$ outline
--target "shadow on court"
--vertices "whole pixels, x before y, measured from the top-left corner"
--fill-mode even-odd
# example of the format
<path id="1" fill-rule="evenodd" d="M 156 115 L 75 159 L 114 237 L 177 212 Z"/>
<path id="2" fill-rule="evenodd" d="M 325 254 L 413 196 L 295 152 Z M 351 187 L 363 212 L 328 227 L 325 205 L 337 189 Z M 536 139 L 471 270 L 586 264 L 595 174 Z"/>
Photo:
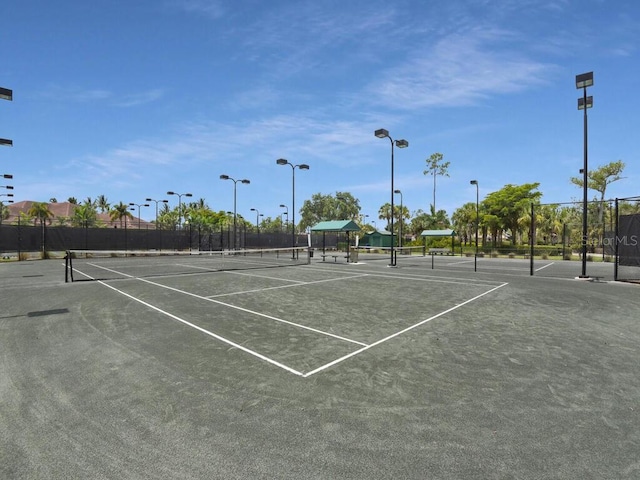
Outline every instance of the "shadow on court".
<path id="1" fill-rule="evenodd" d="M 3 309 L 0 319 L 0 478 L 318 478 L 458 479 L 463 478 L 637 478 L 640 423 L 638 286 L 557 276 L 528 275 L 527 266 L 483 262 L 454 266 L 454 258 L 435 258 L 435 264 L 399 260 L 396 268 L 387 267 L 385 259 L 362 259 L 358 264 L 314 261 L 306 266 L 65 283 L 60 260 L 0 264 L 0 293 Z"/>

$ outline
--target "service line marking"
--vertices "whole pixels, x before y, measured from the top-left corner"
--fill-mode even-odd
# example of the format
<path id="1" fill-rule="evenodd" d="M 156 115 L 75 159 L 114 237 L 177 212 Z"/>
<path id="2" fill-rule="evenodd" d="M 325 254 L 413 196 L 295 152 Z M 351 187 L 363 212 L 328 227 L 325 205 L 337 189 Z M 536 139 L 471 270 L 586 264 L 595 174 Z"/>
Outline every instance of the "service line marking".
<path id="1" fill-rule="evenodd" d="M 259 312 L 251 310 L 215 299 L 206 297 L 173 287 L 165 285 L 142 278 L 137 278 L 133 276 L 97 265 L 92 265 L 99 268 L 143 282 L 196 298 L 221 305 L 247 313 L 265 318 L 319 334 L 335 338 L 343 341 L 360 345 L 368 345 L 365 343 L 361 342 L 324 331 L 300 324 Z"/>

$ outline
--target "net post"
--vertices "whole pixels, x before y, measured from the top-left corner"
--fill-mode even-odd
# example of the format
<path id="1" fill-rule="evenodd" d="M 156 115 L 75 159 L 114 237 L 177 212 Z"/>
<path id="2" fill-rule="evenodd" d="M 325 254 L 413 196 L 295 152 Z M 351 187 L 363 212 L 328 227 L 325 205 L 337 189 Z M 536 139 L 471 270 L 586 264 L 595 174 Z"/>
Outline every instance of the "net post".
<path id="1" fill-rule="evenodd" d="M 618 281 L 618 272 L 619 250 L 619 244 L 618 240 L 619 236 L 619 209 L 618 198 L 615 198 L 615 231 L 614 236 L 615 234 L 614 243 L 614 281 Z"/>
<path id="2" fill-rule="evenodd" d="M 73 274 L 72 255 L 70 250 L 67 250 L 65 254 L 65 283 L 68 283 L 69 281 L 73 282 Z"/>
<path id="3" fill-rule="evenodd" d="M 535 227 L 536 227 L 535 222 L 535 211 L 534 204 L 532 201 L 531 206 L 531 215 L 530 238 L 530 276 L 534 276 L 534 256 L 535 234 L 536 236 Z"/>

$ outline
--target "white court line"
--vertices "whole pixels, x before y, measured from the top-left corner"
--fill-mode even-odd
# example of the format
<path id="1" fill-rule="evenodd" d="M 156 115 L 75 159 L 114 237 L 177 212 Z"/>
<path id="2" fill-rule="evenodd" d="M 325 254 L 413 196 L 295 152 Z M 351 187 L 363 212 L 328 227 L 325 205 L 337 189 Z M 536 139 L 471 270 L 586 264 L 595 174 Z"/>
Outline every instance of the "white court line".
<path id="1" fill-rule="evenodd" d="M 317 329 L 293 322 L 255 311 L 217 300 L 192 293 L 145 279 L 136 277 L 96 265 L 93 266 L 140 281 L 196 298 L 238 310 L 275 321 L 323 335 L 351 343 L 362 345 L 368 345 L 364 343 Z"/>
<path id="2" fill-rule="evenodd" d="M 102 281 L 98 282 L 131 299 L 196 329 L 219 340 L 276 366 L 302 377 L 307 378 L 359 354 L 375 346 L 379 345 L 453 311 L 503 287 L 509 283 L 503 283 L 472 298 L 386 337 L 368 345 L 363 343 L 342 338 L 326 332 L 317 332 L 362 345 L 363 347 L 306 373 L 300 372 L 287 366 L 220 336 L 169 313 L 128 294 Z M 144 282 L 191 296 L 234 308 L 268 318 L 315 331 L 314 329 L 256 312 L 222 302 L 205 298 L 197 295 L 143 279 L 136 279 Z M 111 271 L 132 278 L 136 278 L 120 272 Z M 88 278 L 93 278 L 79 271 Z M 96 267 L 111 270 L 96 265 Z"/>
<path id="3" fill-rule="evenodd" d="M 556 262 L 549 262 L 551 263 L 542 266 L 542 267 L 535 269 L 535 271 L 538 271 L 543 270 L 543 269 L 548 267 L 554 264 Z"/>
<path id="4" fill-rule="evenodd" d="M 313 281 L 308 282 L 296 281 L 297 283 L 293 285 L 283 285 L 271 287 L 265 287 L 256 289 L 241 291 L 231 292 L 220 294 L 210 295 L 203 298 L 218 298 L 226 296 L 230 296 L 248 293 L 257 293 L 270 290 L 290 288 L 322 283 L 345 280 L 369 276 L 368 274 L 360 274 L 358 275 L 354 275 L 347 277 L 336 278 Z M 258 274 L 256 277 L 262 278 Z"/>
<path id="5" fill-rule="evenodd" d="M 461 260 L 463 261 L 453 262 L 449 262 L 445 264 L 447 266 L 464 264 L 473 263 L 473 261 L 471 260 Z"/>
<path id="6" fill-rule="evenodd" d="M 396 273 L 392 270 L 389 270 L 384 273 L 368 273 L 365 275 L 372 277 L 393 278 L 407 280 L 443 283 L 449 283 L 473 286 L 496 285 L 498 281 L 487 280 L 474 278 L 470 281 L 470 278 L 462 278 L 450 277 L 412 273 L 408 273 L 404 271 L 401 273 Z M 345 270 L 336 270 L 312 266 L 308 268 L 320 271 L 325 272 L 351 274 Z M 459 274 L 460 270 L 442 270 L 439 271 L 451 271 Z"/>
<path id="7" fill-rule="evenodd" d="M 274 360 L 261 354 L 229 340 L 183 319 L 131 295 L 108 284 L 103 281 L 94 279 L 94 278 L 81 272 L 77 272 L 91 279 L 139 303 L 173 319 L 197 330 L 222 342 L 247 353 L 296 375 L 303 376 L 303 373 Z"/>
<path id="8" fill-rule="evenodd" d="M 183 267 L 205 270 L 209 272 L 216 272 L 229 274 L 246 275 L 255 277 L 259 278 L 272 279 L 291 282 L 294 283 L 304 283 L 303 281 L 288 279 L 282 279 L 274 277 L 263 275 L 248 274 L 248 273 L 230 271 L 220 270 L 213 270 L 209 268 L 201 266 L 191 265 L 177 264 L 180 266 L 185 266 Z"/>
<path id="9" fill-rule="evenodd" d="M 344 356 L 315 369 L 302 375 L 305 378 L 324 370 L 365 351 L 371 348 L 381 344 L 398 336 L 416 328 L 428 322 L 453 311 L 486 295 L 509 284 L 507 282 L 502 284 L 446 310 L 395 333 Z"/>

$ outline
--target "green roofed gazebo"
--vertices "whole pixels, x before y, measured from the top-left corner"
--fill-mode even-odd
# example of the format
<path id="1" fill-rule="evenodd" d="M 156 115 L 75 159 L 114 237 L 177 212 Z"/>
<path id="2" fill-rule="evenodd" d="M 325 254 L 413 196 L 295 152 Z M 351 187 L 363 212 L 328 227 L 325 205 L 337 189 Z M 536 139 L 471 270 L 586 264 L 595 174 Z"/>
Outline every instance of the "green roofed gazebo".
<path id="1" fill-rule="evenodd" d="M 347 235 L 347 261 L 348 263 L 350 258 L 349 237 L 349 232 L 354 232 L 362 230 L 353 220 L 333 220 L 331 221 L 326 221 L 320 222 L 311 228 L 311 232 L 323 232 L 323 254 L 325 251 L 325 244 L 324 235 L 328 232 L 345 232 Z"/>
<path id="2" fill-rule="evenodd" d="M 311 226 L 311 231 L 322 232 L 344 232 L 361 231 L 360 227 L 352 220 L 334 220 L 332 221 L 324 221 L 319 223 L 312 227 Z"/>
<path id="3" fill-rule="evenodd" d="M 452 229 L 442 229 L 438 230 L 424 230 L 421 234 L 422 237 L 452 237 L 456 235 L 456 232 Z"/>
<path id="4" fill-rule="evenodd" d="M 456 232 L 452 229 L 441 229 L 437 230 L 424 230 L 420 235 L 425 239 L 425 243 L 427 237 L 435 237 L 439 238 L 446 237 L 451 237 L 451 252 L 455 251 L 454 250 L 454 239 Z"/>

